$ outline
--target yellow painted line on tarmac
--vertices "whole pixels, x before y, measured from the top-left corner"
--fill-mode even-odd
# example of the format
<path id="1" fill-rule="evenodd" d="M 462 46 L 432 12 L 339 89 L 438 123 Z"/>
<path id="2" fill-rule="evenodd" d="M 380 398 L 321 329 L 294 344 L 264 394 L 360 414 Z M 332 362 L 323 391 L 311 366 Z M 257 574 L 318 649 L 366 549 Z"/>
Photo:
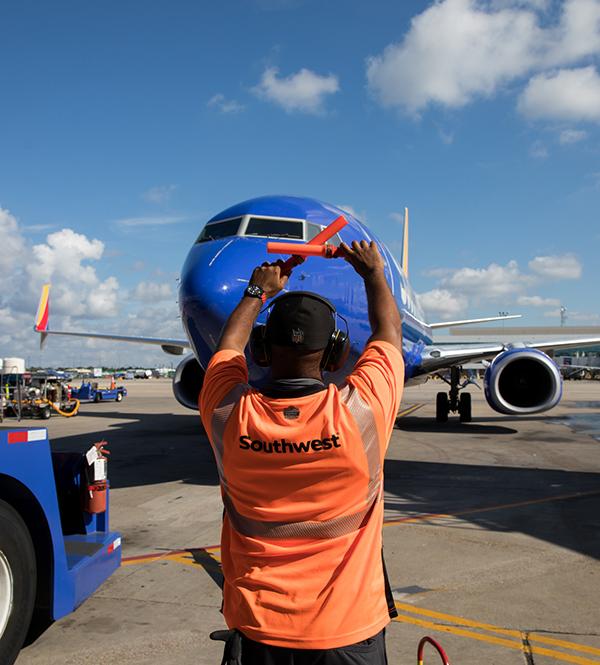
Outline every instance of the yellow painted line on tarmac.
<path id="1" fill-rule="evenodd" d="M 445 518 L 460 518 L 461 516 L 513 508 L 516 508 L 556 501 L 600 495 L 600 489 L 596 489 L 590 491 L 550 496 L 541 498 L 503 504 L 499 504 L 478 508 L 472 508 L 450 513 L 426 513 L 415 516 L 385 520 L 383 526 L 385 527 L 414 522 Z"/>
<path id="2" fill-rule="evenodd" d="M 533 654 L 548 656 L 556 660 L 573 663 L 580 665 L 598 665 L 600 660 L 592 659 L 531 645 L 527 646 L 522 642 L 522 634 L 516 631 L 521 639 L 519 641 L 511 640 L 469 630 L 456 626 L 451 626 L 409 616 L 404 615 L 400 615 L 392 620 L 398 622 L 407 623 L 434 630 L 444 632 L 463 637 L 523 652 L 528 651 Z M 574 645 L 581 648 L 584 645 Z M 531 634 L 527 637 L 531 640 Z M 573 649 L 573 645 L 569 648 Z"/>
<path id="3" fill-rule="evenodd" d="M 452 513 L 427 513 L 414 516 L 385 520 L 382 526 L 387 527 L 437 519 L 453 519 L 468 515 L 546 503 L 556 501 L 600 495 L 600 489 L 584 492 L 579 492 L 568 494 L 556 495 L 542 498 L 504 504 L 498 504 L 486 507 L 466 509 Z M 202 549 L 218 560 L 220 553 L 220 545 L 214 545 L 209 547 L 175 550 L 123 558 L 122 566 L 137 565 L 165 560 L 175 560 L 180 556 L 184 556 L 194 549 Z"/>
<path id="4" fill-rule="evenodd" d="M 218 568 L 221 562 L 220 553 L 210 552 L 203 548 L 200 550 L 188 550 L 188 552 L 176 554 L 169 556 L 167 560 L 180 564 L 192 566 L 203 565 L 198 560 L 194 554 L 196 552 L 202 552 L 206 554 Z"/>
<path id="5" fill-rule="evenodd" d="M 501 635 L 522 639 L 523 631 L 502 628 L 498 626 L 469 619 L 463 617 L 430 610 L 409 604 L 395 601 L 396 608 L 400 611 L 421 615 L 427 617 L 483 630 Z M 565 640 L 561 640 L 540 635 L 530 631 L 528 635 L 529 642 L 535 641 L 543 644 L 547 644 L 573 650 L 600 656 L 600 649 L 598 648 L 576 643 Z"/>
<path id="6" fill-rule="evenodd" d="M 213 557 L 220 561 L 220 544 L 208 547 L 183 549 L 181 550 L 170 550 L 163 552 L 130 557 L 122 558 L 121 566 L 136 565 L 166 560 L 175 561 L 179 561 L 179 557 L 191 556 L 191 551 L 196 550 L 203 550 Z"/>
<path id="7" fill-rule="evenodd" d="M 425 403 L 418 403 L 398 412 L 397 417 L 398 418 L 406 417 L 408 415 L 423 407 Z"/>

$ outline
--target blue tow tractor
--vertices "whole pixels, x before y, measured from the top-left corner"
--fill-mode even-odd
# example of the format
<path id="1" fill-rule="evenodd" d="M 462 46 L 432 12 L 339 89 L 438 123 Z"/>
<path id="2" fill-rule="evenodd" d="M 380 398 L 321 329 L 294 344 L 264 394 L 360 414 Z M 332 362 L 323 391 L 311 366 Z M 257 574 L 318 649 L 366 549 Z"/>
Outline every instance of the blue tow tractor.
<path id="1" fill-rule="evenodd" d="M 97 383 L 83 382 L 78 389 L 71 388 L 71 397 L 80 401 L 90 401 L 97 402 L 113 400 L 119 402 L 123 400 L 127 395 L 127 389 L 122 386 L 112 386 L 109 388 L 99 388 Z"/>
<path id="2" fill-rule="evenodd" d="M 33 621 L 37 625 L 49 624 L 71 612 L 85 600 L 119 567 L 121 560 L 121 539 L 119 533 L 109 531 L 108 488 L 104 443 L 94 444 L 85 455 L 74 453 L 51 453 L 46 428 L 0 430 L 0 664 L 13 665 Z"/>

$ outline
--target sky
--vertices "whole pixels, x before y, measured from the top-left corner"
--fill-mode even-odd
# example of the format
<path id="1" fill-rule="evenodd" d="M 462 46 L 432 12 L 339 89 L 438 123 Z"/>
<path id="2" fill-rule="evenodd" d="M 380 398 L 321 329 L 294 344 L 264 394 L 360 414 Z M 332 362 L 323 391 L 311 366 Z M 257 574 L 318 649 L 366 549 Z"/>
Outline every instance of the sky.
<path id="1" fill-rule="evenodd" d="M 214 3 L 179 0 L 81 2 L 77 0 L 3 3 L 0 13 L 0 272 L 0 356 L 22 356 L 35 365 L 170 365 L 175 359 L 151 347 L 51 338 L 42 354 L 32 326 L 41 284 L 51 281 L 51 328 L 183 337 L 176 301 L 177 277 L 189 248 L 209 217 L 239 201 L 268 193 L 311 196 L 352 210 L 399 256 L 404 206 L 410 210 L 410 278 L 430 321 L 492 315 L 502 311 L 523 314 L 526 325 L 558 325 L 560 305 L 567 307 L 569 325 L 600 325 L 600 5 L 600 0 L 495 0 L 381 1 L 251 0 Z"/>

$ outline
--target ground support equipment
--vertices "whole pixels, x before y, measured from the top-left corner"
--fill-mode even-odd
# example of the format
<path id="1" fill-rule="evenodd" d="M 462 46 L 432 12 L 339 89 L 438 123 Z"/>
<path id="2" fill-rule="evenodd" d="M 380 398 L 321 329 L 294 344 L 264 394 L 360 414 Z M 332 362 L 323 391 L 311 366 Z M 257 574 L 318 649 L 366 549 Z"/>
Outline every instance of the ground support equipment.
<path id="1" fill-rule="evenodd" d="M 109 531 L 108 484 L 105 488 L 106 509 L 99 513 L 90 513 L 83 509 L 83 492 L 88 490 L 86 471 L 88 465 L 84 456 L 76 453 L 51 453 L 46 428 L 0 430 L 0 664 L 13 665 L 32 622 L 39 626 L 58 619 L 71 612 L 95 591 L 119 566 L 121 558 L 120 534 Z"/>

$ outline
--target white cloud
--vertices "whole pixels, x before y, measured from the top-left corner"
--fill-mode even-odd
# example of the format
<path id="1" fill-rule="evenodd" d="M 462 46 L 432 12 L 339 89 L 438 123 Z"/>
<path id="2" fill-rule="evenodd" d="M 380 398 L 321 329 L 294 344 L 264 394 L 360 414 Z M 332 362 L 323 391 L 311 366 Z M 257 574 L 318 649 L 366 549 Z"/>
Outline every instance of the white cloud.
<path id="1" fill-rule="evenodd" d="M 587 132 L 583 130 L 565 129 L 560 132 L 559 139 L 559 143 L 563 145 L 571 144 L 576 143 L 587 138 Z"/>
<path id="2" fill-rule="evenodd" d="M 534 296 L 520 296 L 517 300 L 517 304 L 521 306 L 543 307 L 544 306 L 560 306 L 560 300 L 555 298 L 544 298 L 536 295 Z"/>
<path id="3" fill-rule="evenodd" d="M 471 297 L 476 300 L 502 300 L 522 292 L 531 281 L 531 277 L 520 272 L 516 261 L 512 260 L 504 266 L 494 263 L 485 268 L 475 268 L 465 267 L 455 271 L 441 279 L 441 285 L 451 290 Z"/>
<path id="4" fill-rule="evenodd" d="M 53 306 L 56 312 L 76 316 L 85 316 L 93 318 L 114 316 L 117 312 L 118 281 L 112 276 L 103 281 L 98 276 L 95 268 L 86 262 L 101 260 L 104 252 L 104 243 L 96 239 L 89 240 L 85 235 L 77 233 L 69 228 L 48 235 L 46 243 L 34 245 L 30 250 L 30 259 L 26 264 L 32 290 L 36 293 L 43 282 L 53 282 L 52 293 Z"/>
<path id="5" fill-rule="evenodd" d="M 554 17 L 552 3 L 534 1 L 439 0 L 412 19 L 409 31 L 399 42 L 388 45 L 383 52 L 367 60 L 367 77 L 370 90 L 383 106 L 400 108 L 415 115 L 432 103 L 457 109 L 480 97 L 489 97 L 508 84 L 544 70 L 574 64 L 586 57 L 600 53 L 600 0 L 564 0 L 558 21 Z"/>
<path id="6" fill-rule="evenodd" d="M 144 302 L 159 302 L 171 299 L 173 296 L 173 292 L 170 285 L 165 283 L 149 282 L 143 281 L 138 283 L 132 293 L 132 299 Z"/>
<path id="7" fill-rule="evenodd" d="M 464 313 L 468 305 L 468 299 L 463 295 L 457 294 L 445 289 L 434 289 L 416 296 L 428 319 L 434 317 L 449 320 L 459 316 Z"/>
<path id="8" fill-rule="evenodd" d="M 544 143 L 538 140 L 534 142 L 531 146 L 529 150 L 529 155 L 536 159 L 545 159 L 549 156 L 548 150 Z"/>
<path id="9" fill-rule="evenodd" d="M 146 202 L 154 204 L 163 204 L 168 202 L 174 192 L 177 188 L 177 185 L 172 184 L 168 185 L 155 186 L 145 191 L 142 195 L 142 197 Z"/>
<path id="10" fill-rule="evenodd" d="M 268 67 L 263 73 L 260 83 L 253 89 L 256 94 L 277 104 L 289 112 L 299 111 L 307 113 L 318 114 L 323 112 L 323 107 L 326 96 L 336 93 L 340 89 L 337 76 L 330 74 L 323 76 L 305 68 L 287 77 L 280 77 L 278 69 L 274 67 Z"/>
<path id="11" fill-rule="evenodd" d="M 140 346 L 80 339 L 50 337 L 43 352 L 39 352 L 39 337 L 32 329 L 41 287 L 44 282 L 51 281 L 50 308 L 51 327 L 56 330 L 82 330 L 184 338 L 174 296 L 169 303 L 165 292 L 174 295 L 169 287 L 148 282 L 131 290 L 149 298 L 141 313 L 126 313 L 127 301 L 121 295 L 116 276 L 100 277 L 96 268 L 106 255 L 104 243 L 70 229 L 63 229 L 49 235 L 43 243 L 32 244 L 23 236 L 23 228 L 9 211 L 0 208 L 0 244 L 6 251 L 0 252 L 0 269 L 4 288 L 0 296 L 0 357 L 18 355 L 39 366 L 60 365 L 137 365 L 148 366 L 170 364 L 170 359 L 159 349 L 145 345 Z M 102 317 L 101 326 L 92 320 Z"/>
<path id="12" fill-rule="evenodd" d="M 600 0 L 567 0 L 562 4 L 563 10 L 561 20 L 557 28 L 547 33 L 548 41 L 548 48 L 545 59 L 545 64 L 556 67 L 574 63 L 581 59 L 591 55 L 597 55 L 600 51 Z"/>
<path id="13" fill-rule="evenodd" d="M 584 68 L 574 69 L 562 69 L 555 72 L 539 74 L 533 77 L 520 97 L 518 104 L 519 111 L 525 115 L 532 118 L 568 121 L 593 121 L 600 122 L 600 77 L 592 65 Z"/>
<path id="14" fill-rule="evenodd" d="M 359 212 L 355 207 L 349 205 L 338 205 L 337 207 L 343 211 L 347 212 L 361 222 L 365 222 L 367 219 L 366 211 Z"/>
<path id="15" fill-rule="evenodd" d="M 221 113 L 228 114 L 233 114 L 241 112 L 245 109 L 244 105 L 233 99 L 228 99 L 221 93 L 217 93 L 210 98 L 207 103 L 207 107 L 218 109 Z"/>
<path id="16" fill-rule="evenodd" d="M 40 233 L 54 229 L 57 226 L 53 224 L 34 224 L 30 225 L 21 226 L 21 231 L 25 233 Z"/>
<path id="17" fill-rule="evenodd" d="M 113 275 L 103 279 L 99 277 L 93 264 L 103 258 L 104 244 L 99 240 L 89 238 L 70 229 L 64 229 L 47 235 L 46 242 L 31 245 L 23 235 L 23 231 L 15 217 L 6 210 L 0 209 L 0 242 L 7 251 L 0 252 L 0 268 L 2 272 L 4 289 L 0 299 L 0 355 L 29 355 L 35 352 L 40 339 L 32 331 L 37 304 L 42 284 L 49 281 L 52 285 L 51 295 L 54 329 L 61 329 L 62 325 L 77 317 L 95 318 L 116 316 L 117 310 L 118 281 Z M 81 348 L 73 343 L 60 342 L 55 346 L 65 351 L 70 348 Z"/>
<path id="18" fill-rule="evenodd" d="M 139 217 L 135 217 L 118 219 L 114 223 L 122 227 L 154 226 L 160 226 L 174 224 L 181 222 L 187 219 L 186 217 L 182 216 L 143 216 Z"/>
<path id="19" fill-rule="evenodd" d="M 3 277 L 3 281 L 11 273 L 17 268 L 24 257 L 25 243 L 24 239 L 20 233 L 17 220 L 8 210 L 0 208 L 0 273 Z"/>
<path id="20" fill-rule="evenodd" d="M 527 293 L 529 289 L 546 281 L 553 281 L 559 279 L 577 279 L 581 274 L 581 264 L 572 253 L 559 256 L 537 256 L 528 263 L 529 271 L 522 271 L 514 259 L 504 265 L 493 263 L 481 268 L 463 267 L 458 269 L 436 268 L 425 272 L 427 276 L 435 278 L 437 282 L 433 289 L 419 296 L 419 300 L 423 308 L 429 315 L 434 314 L 445 319 L 461 316 L 469 307 L 487 303 L 497 303 L 504 307 L 515 305 L 523 307 L 555 307 L 561 304 L 557 298 L 545 298 Z"/>
<path id="21" fill-rule="evenodd" d="M 578 259 L 572 254 L 566 254 L 557 256 L 542 256 L 536 257 L 529 262 L 529 267 L 533 272 L 541 277 L 549 279 L 580 279 L 582 272 L 582 266 Z"/>
<path id="22" fill-rule="evenodd" d="M 446 131 L 438 127 L 438 134 L 442 142 L 446 145 L 453 145 L 455 136 L 453 132 Z"/>
<path id="23" fill-rule="evenodd" d="M 550 0 L 491 0 L 490 4 L 490 8 L 494 10 L 504 9 L 508 8 L 529 7 L 539 10 L 543 10 L 548 8 L 550 4 Z"/>

